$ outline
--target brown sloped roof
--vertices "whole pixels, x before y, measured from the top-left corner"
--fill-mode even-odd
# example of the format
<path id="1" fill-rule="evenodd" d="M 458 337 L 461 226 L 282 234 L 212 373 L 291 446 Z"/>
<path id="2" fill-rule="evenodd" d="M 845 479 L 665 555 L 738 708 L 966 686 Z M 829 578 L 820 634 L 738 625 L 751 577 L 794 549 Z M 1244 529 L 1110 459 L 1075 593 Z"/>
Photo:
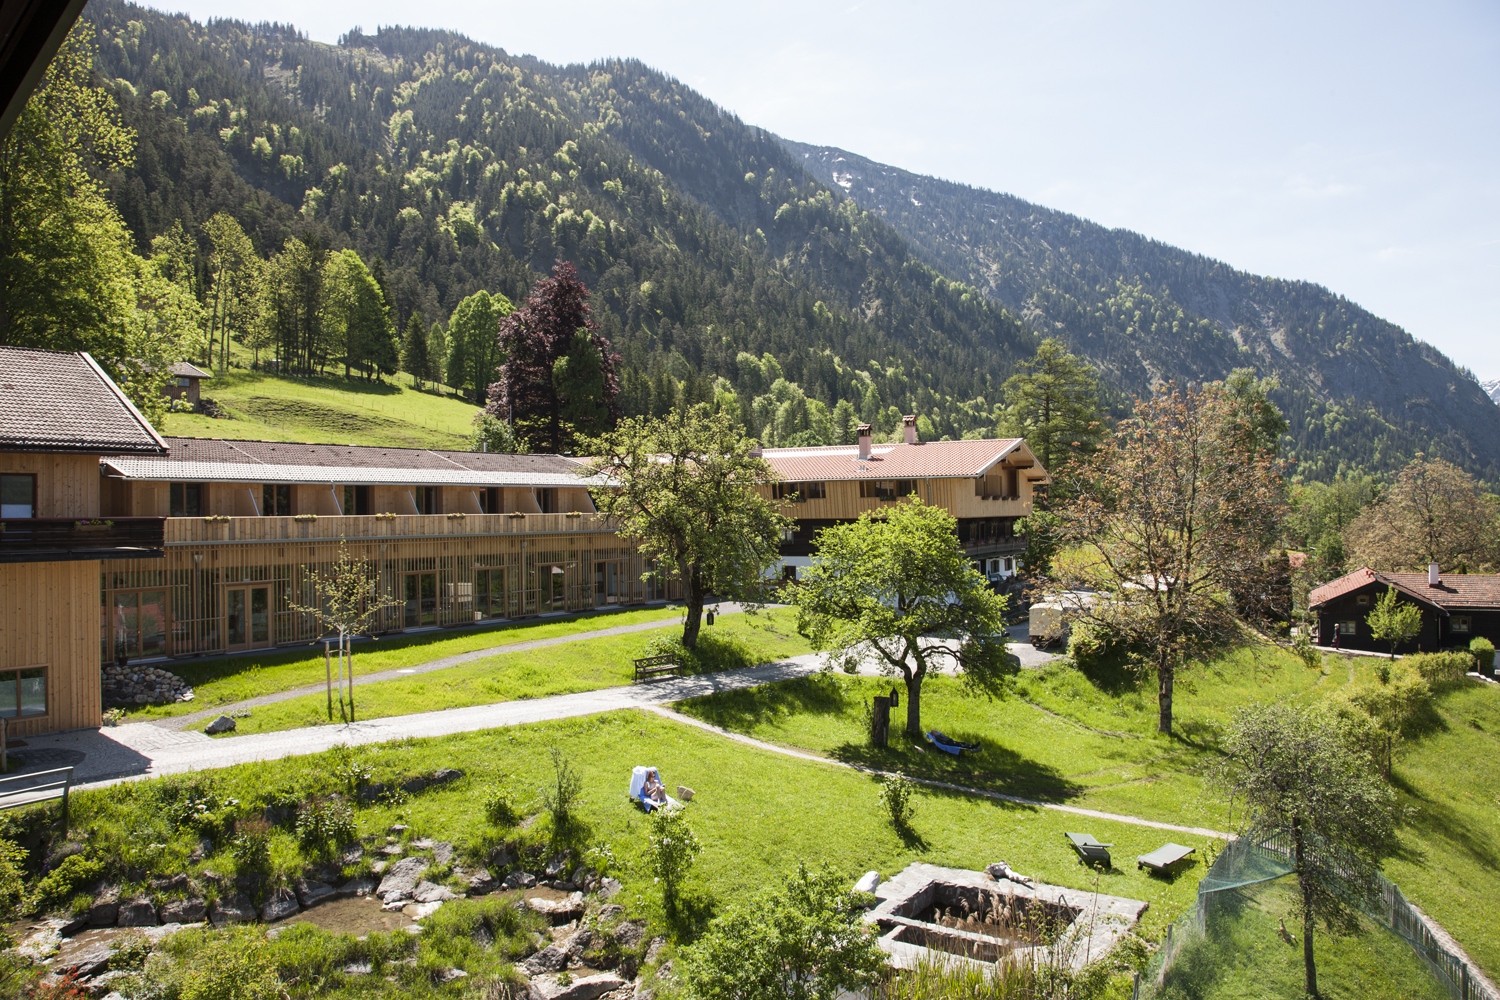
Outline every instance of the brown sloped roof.
<path id="1" fill-rule="evenodd" d="M 1500 575 L 1441 574 L 1437 586 L 1429 586 L 1427 573 L 1384 573 L 1364 567 L 1309 592 L 1309 607 L 1316 607 L 1376 583 L 1387 585 L 1417 600 L 1446 610 L 1500 608 Z"/>
<path id="2" fill-rule="evenodd" d="M 1014 452 L 1021 451 L 1032 464 L 1026 468 L 1032 478 L 1043 479 L 1047 472 L 1037 463 L 1022 439 L 1009 439 L 929 442 L 919 444 L 893 443 L 872 445 L 870 459 L 860 459 L 858 445 L 764 449 L 763 457 L 785 481 L 921 478 L 975 478 Z"/>
<path id="3" fill-rule="evenodd" d="M 103 462 L 108 474 L 123 478 L 156 481 L 330 483 L 387 483 L 453 485 L 595 486 L 604 482 L 580 478 L 584 465 L 564 456 L 548 454 L 506 454 L 250 440 L 174 437 L 166 439 L 172 451 L 163 458 L 106 457 Z"/>
<path id="4" fill-rule="evenodd" d="M 213 374 L 187 362 L 179 362 L 170 366 L 169 370 L 172 375 L 180 377 L 199 378 L 213 378 Z"/>
<path id="5" fill-rule="evenodd" d="M 84 352 L 58 352 L 0 346 L 0 451 L 107 454 L 162 455 L 167 444 L 91 357 Z"/>

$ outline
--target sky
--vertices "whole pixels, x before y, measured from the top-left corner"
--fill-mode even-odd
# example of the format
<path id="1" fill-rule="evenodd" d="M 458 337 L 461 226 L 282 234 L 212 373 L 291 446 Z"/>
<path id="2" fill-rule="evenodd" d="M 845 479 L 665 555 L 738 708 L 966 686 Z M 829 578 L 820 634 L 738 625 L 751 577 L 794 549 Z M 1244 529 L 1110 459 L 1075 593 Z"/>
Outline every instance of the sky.
<path id="1" fill-rule="evenodd" d="M 1089 0 L 946 2 L 678 2 L 403 0 L 190 0 L 162 5 L 192 16 L 291 22 L 317 41 L 335 42 L 349 28 L 401 24 L 453 29 L 483 42 L 559 64 L 631 56 L 681 80 L 745 120 L 791 139 L 845 149 L 887 164 L 1010 194 L 1207 255 L 1252 273 L 1318 282 L 1435 345 L 1484 380 L 1500 379 L 1500 8 L 1494 0 L 1215 3 Z"/>

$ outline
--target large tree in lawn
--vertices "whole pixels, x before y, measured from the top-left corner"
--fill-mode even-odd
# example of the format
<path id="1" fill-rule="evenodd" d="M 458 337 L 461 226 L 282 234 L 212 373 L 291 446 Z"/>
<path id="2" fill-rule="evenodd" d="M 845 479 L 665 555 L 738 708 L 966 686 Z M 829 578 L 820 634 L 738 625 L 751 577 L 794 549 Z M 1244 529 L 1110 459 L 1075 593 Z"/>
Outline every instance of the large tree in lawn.
<path id="1" fill-rule="evenodd" d="M 1212 773 L 1218 785 L 1249 808 L 1250 824 L 1244 835 L 1254 840 L 1267 835 L 1284 837 L 1290 842 L 1297 906 L 1302 923 L 1305 988 L 1307 996 L 1318 996 L 1313 934 L 1318 920 L 1333 934 L 1358 933 L 1357 904 L 1375 897 L 1380 859 L 1395 849 L 1395 794 L 1377 775 L 1374 763 L 1344 733 L 1331 715 L 1283 704 L 1242 709 L 1229 728 Z"/>
<path id="2" fill-rule="evenodd" d="M 618 485 L 593 493 L 598 512 L 615 520 L 619 535 L 637 540 L 643 556 L 657 560 L 662 576 L 680 581 L 686 594 L 686 615 L 682 643 L 689 649 L 696 647 L 706 594 L 753 604 L 759 603 L 763 576 L 777 561 L 783 531 L 794 526 L 774 502 L 759 495 L 750 485 L 776 478 L 771 466 L 751 452 L 756 443 L 745 437 L 738 423 L 723 413 L 711 414 L 701 405 L 686 411 L 676 409 L 663 418 L 629 418 L 601 437 L 583 443 L 593 457 L 589 473 L 609 477 Z"/>
<path id="3" fill-rule="evenodd" d="M 1246 621 L 1266 609 L 1235 602 L 1230 594 L 1253 595 L 1267 589 L 1254 581 L 1267 572 L 1265 556 L 1278 538 L 1287 505 L 1280 464 L 1257 429 L 1260 408 L 1271 406 L 1217 382 L 1197 388 L 1160 387 L 1151 398 L 1136 402 L 1134 417 L 1118 423 L 1094 454 L 1075 466 L 1064 496 L 1054 507 L 1058 545 L 1074 557 L 1056 562 L 1048 589 L 1097 591 L 1097 601 L 1077 608 L 1077 615 L 1140 654 L 1139 664 L 1157 677 L 1160 733 L 1172 733 L 1172 700 L 1177 673 L 1190 662 L 1209 657 L 1247 637 Z"/>
<path id="4" fill-rule="evenodd" d="M 913 496 L 882 512 L 866 512 L 856 521 L 823 529 L 816 537 L 817 556 L 789 597 L 799 610 L 798 627 L 816 649 L 832 651 L 850 671 L 872 654 L 887 674 L 900 674 L 906 686 L 907 734 L 921 737 L 921 686 L 935 660 L 956 659 L 963 679 L 974 688 L 991 693 L 1000 690 L 1003 679 L 1017 672 L 1019 662 L 1007 651 L 1004 615 L 1008 599 L 992 592 L 959 545 L 954 516 Z"/>
<path id="5" fill-rule="evenodd" d="M 502 318 L 499 328 L 500 353 L 505 359 L 498 370 L 500 379 L 490 387 L 486 412 L 511 422 L 517 436 L 527 438 L 538 451 L 559 452 L 573 448 L 578 432 L 587 433 L 594 428 L 574 428 L 567 418 L 572 414 L 603 409 L 611 420 L 618 416 L 619 358 L 591 315 L 588 290 L 571 262 L 558 262 L 551 277 L 538 281 L 524 305 Z M 575 336 L 586 334 L 599 372 L 596 378 L 554 378 L 554 370 L 561 360 L 584 353 L 575 348 Z M 591 399 L 568 398 L 570 391 L 597 394 Z"/>

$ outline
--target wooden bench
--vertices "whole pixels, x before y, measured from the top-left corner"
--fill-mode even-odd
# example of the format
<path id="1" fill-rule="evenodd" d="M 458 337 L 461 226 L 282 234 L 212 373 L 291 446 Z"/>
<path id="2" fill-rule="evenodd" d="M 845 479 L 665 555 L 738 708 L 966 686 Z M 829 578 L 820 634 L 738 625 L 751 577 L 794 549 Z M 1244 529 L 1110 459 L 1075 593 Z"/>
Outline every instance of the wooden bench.
<path id="1" fill-rule="evenodd" d="M 62 800 L 62 829 L 67 830 L 69 796 L 74 766 L 67 766 L 61 768 L 0 777 L 0 810 L 19 808 L 57 799 Z"/>
<path id="2" fill-rule="evenodd" d="M 639 681 L 653 677 L 669 674 L 679 674 L 682 668 L 673 655 L 668 654 L 634 659 L 635 680 Z"/>

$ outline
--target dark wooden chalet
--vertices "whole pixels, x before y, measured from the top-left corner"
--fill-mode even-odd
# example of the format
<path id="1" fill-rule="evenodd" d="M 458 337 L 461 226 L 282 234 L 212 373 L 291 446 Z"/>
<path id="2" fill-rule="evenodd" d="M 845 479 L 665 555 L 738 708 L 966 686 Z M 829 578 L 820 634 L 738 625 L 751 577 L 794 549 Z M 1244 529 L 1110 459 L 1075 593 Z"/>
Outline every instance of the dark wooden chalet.
<path id="1" fill-rule="evenodd" d="M 1371 609 L 1388 589 L 1395 589 L 1402 599 L 1417 604 L 1422 610 L 1422 630 L 1416 639 L 1396 649 L 1398 653 L 1430 652 L 1445 648 L 1466 647 L 1474 637 L 1482 636 L 1500 645 L 1500 575 L 1442 574 L 1434 563 L 1426 574 L 1378 572 L 1364 567 L 1318 588 L 1309 593 L 1309 607 L 1317 616 L 1319 645 L 1329 646 L 1336 644 L 1341 648 L 1388 652 L 1389 644 L 1375 641 L 1366 619 Z"/>

